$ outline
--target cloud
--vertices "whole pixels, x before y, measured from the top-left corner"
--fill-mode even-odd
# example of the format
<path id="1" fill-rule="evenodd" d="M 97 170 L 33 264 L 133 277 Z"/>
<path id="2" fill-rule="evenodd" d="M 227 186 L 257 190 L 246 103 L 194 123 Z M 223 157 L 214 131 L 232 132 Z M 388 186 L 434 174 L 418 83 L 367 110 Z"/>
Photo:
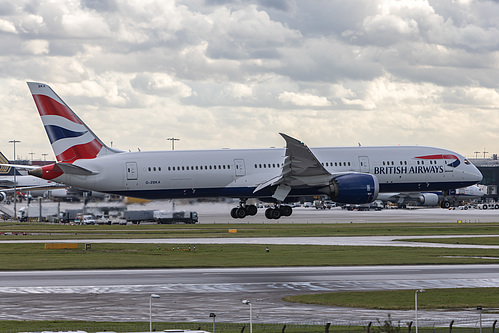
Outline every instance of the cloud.
<path id="1" fill-rule="evenodd" d="M 442 146 L 467 154 L 487 144 L 490 152 L 499 152 L 497 104 L 499 68 L 497 57 L 499 46 L 499 4 L 495 1 L 363 0 L 345 1 L 213 0 L 209 1 L 137 0 L 72 0 L 61 2 L 39 2 L 28 0 L 0 2 L 0 76 L 2 105 L 0 111 L 5 121 L 3 143 L 15 137 L 24 141 L 19 146 L 20 154 L 50 150 L 25 83 L 26 79 L 47 82 L 105 140 L 125 149 L 162 149 L 168 146 L 166 135 L 180 137 L 179 148 L 200 148 L 282 146 L 279 130 L 297 137 L 311 145 L 390 144 L 422 144 Z M 470 126 L 481 129 L 471 138 L 467 136 Z M 19 123 L 28 131 L 18 131 Z"/>
<path id="2" fill-rule="evenodd" d="M 301 106 L 318 107 L 329 106 L 332 104 L 325 97 L 317 96 L 307 93 L 299 93 L 289 92 L 285 91 L 278 96 L 279 101 L 285 103 L 289 103 L 293 104 L 297 106 Z"/>

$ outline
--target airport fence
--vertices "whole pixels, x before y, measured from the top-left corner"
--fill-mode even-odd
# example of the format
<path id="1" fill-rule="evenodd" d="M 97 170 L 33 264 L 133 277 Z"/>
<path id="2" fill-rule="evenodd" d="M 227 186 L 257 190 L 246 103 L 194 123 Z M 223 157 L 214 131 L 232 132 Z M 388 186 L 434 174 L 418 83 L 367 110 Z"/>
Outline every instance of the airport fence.
<path id="1" fill-rule="evenodd" d="M 415 333 L 416 329 L 414 322 L 408 322 L 394 321 L 389 317 L 382 320 L 334 320 L 323 322 L 277 323 L 270 324 L 254 323 L 251 330 L 255 333 L 361 333 L 402 332 Z M 54 331 L 84 331 L 89 333 L 100 332 L 149 332 L 149 322 L 38 322 L 30 322 L 31 326 L 20 325 L 16 328 L 3 329 L 0 324 L 0 331 L 6 333 L 31 332 Z M 483 320 L 480 326 L 480 321 L 455 319 L 451 321 L 441 321 L 425 320 L 419 322 L 418 333 L 442 333 L 446 332 L 457 333 L 495 333 L 496 320 Z M 213 332 L 213 323 L 173 323 L 155 322 L 153 331 L 158 332 L 175 329 L 182 330 L 200 330 Z M 250 333 L 250 323 L 222 323 L 215 323 L 215 333 Z"/>

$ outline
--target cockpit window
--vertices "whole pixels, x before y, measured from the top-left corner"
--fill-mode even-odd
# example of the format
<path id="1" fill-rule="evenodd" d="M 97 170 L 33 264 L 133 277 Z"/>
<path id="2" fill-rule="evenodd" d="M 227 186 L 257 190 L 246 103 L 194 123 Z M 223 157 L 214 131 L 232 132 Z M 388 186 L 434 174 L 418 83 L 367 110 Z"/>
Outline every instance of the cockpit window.
<path id="1" fill-rule="evenodd" d="M 468 159 L 464 159 L 464 163 L 467 165 L 470 165 L 471 163 Z"/>

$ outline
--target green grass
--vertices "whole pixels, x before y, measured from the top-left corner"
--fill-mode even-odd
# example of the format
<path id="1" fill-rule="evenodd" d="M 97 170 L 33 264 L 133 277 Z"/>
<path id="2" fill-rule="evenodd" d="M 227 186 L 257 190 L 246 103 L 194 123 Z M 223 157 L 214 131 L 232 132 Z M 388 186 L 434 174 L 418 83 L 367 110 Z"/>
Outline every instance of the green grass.
<path id="1" fill-rule="evenodd" d="M 331 306 L 350 307 L 371 309 L 394 310 L 410 310 L 415 308 L 415 290 L 391 290 L 389 291 L 375 291 L 341 292 L 291 296 L 283 299 L 290 302 Z M 499 308 L 499 288 L 453 288 L 451 289 L 433 289 L 427 290 L 423 293 L 418 293 L 418 309 L 441 309 L 470 308 L 476 309 L 476 306 L 480 305 L 484 308 Z"/>
<path id="2" fill-rule="evenodd" d="M 499 245 L 499 237 L 457 237 L 455 238 L 428 238 L 408 239 L 404 239 L 404 241 L 421 242 L 433 243 L 456 244 L 482 245 Z"/>
<path id="3" fill-rule="evenodd" d="M 83 330 L 90 332 L 114 331 L 119 332 L 149 332 L 149 322 L 96 322 L 74 321 L 0 321 L 0 332 L 5 333 L 10 333 L 26 331 L 32 332 L 49 331 L 57 331 L 64 330 L 68 331 Z M 153 328 L 157 331 L 162 331 L 168 329 L 185 329 L 196 330 L 199 328 L 211 332 L 213 328 L 213 323 L 175 323 L 153 322 Z M 245 332 L 249 332 L 249 323 L 216 323 L 216 332 L 225 333 L 240 333 L 243 326 L 245 326 Z M 324 326 L 320 325 L 293 325 L 287 324 L 286 329 L 287 333 L 315 332 L 320 333 L 324 332 Z M 282 332 L 282 328 L 285 324 L 253 324 L 253 328 L 254 332 L 262 332 L 267 333 L 276 332 Z M 344 332 L 342 327 L 337 327 L 338 330 L 330 329 L 330 332 Z M 359 332 L 363 332 L 363 328 L 359 327 Z"/>
<path id="4" fill-rule="evenodd" d="M 104 331 L 125 332 L 149 332 L 149 322 L 97 322 L 75 321 L 0 321 L 0 332 L 5 333 L 31 332 L 50 331 L 58 331 L 62 330 L 69 331 L 83 330 L 87 332 L 100 332 Z M 286 333 L 325 333 L 325 325 L 287 324 L 265 324 L 253 323 L 253 332 L 260 333 L 279 333 L 283 332 L 283 327 Z M 206 331 L 213 332 L 213 323 L 172 323 L 154 322 L 153 329 L 160 332 L 167 329 L 176 329 L 195 330 L 199 328 Z M 391 321 L 388 317 L 377 321 L 373 321 L 369 332 L 407 332 L 407 323 Z M 244 327 L 244 332 L 249 332 L 249 323 L 216 323 L 216 333 L 240 333 Z M 367 332 L 367 323 L 366 326 L 337 326 L 333 325 L 329 327 L 329 333 L 363 333 Z M 419 326 L 419 332 L 424 333 L 449 333 L 449 327 L 423 327 Z M 477 333 L 476 327 L 471 328 L 453 327 L 452 332 L 467 333 Z M 491 328 L 484 328 L 484 332 L 491 332 Z"/>
<path id="5" fill-rule="evenodd" d="M 91 244 L 91 250 L 84 250 L 84 244 L 80 244 L 77 250 L 44 250 L 44 244 L 0 244 L 0 269 L 5 270 L 90 269 L 167 268 L 224 267 L 269 267 L 292 266 L 333 266 L 378 265 L 431 264 L 453 264 L 494 263 L 493 259 L 482 259 L 482 257 L 499 257 L 499 250 L 426 248 L 392 247 L 336 246 L 292 245 L 269 245 L 270 253 L 265 251 L 266 245 L 228 244 L 221 245 L 201 244 L 191 244 L 191 251 L 187 251 L 190 245 L 163 244 L 127 244 L 101 243 Z M 172 246 L 179 246 L 181 250 L 172 250 Z"/>
<path id="6" fill-rule="evenodd" d="M 301 224 L 252 224 L 246 223 L 214 224 L 178 225 L 137 225 L 115 226 L 102 225 L 90 226 L 63 225 L 48 223 L 0 223 L 0 232 L 5 233 L 15 232 L 20 233 L 27 233 L 27 235 L 0 235 L 0 240 L 21 239 L 83 239 L 92 238 L 96 239 L 109 238 L 121 239 L 140 238 L 219 237 L 294 237 L 317 236 L 368 236 L 381 235 L 392 236 L 396 235 L 413 236 L 438 235 L 499 235 L 499 223 L 384 223 Z M 237 229 L 238 233 L 229 233 L 228 229 Z"/>

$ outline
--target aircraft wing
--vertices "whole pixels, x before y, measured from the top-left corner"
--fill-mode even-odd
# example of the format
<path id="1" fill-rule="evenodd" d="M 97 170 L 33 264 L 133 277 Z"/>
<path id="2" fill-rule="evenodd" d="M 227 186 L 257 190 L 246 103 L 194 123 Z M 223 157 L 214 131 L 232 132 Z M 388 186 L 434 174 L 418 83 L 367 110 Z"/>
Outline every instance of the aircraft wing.
<path id="1" fill-rule="evenodd" d="M 304 143 L 280 132 L 280 135 L 286 140 L 286 148 L 284 164 L 280 175 L 261 184 L 255 189 L 254 193 L 259 191 L 269 186 L 278 186 L 272 198 L 283 201 L 290 192 L 292 187 L 298 187 L 309 186 L 313 187 L 322 186 L 327 186 L 335 176 L 327 171 L 321 163 Z"/>
<path id="2" fill-rule="evenodd" d="M 407 199 L 410 199 L 410 193 L 379 193 L 377 197 L 377 199 L 383 201 L 383 202 L 387 202 L 387 201 L 399 204 L 404 204 Z"/>
<path id="3" fill-rule="evenodd" d="M 38 166 L 26 165 L 22 165 L 10 164 L 0 163 L 0 166 L 12 167 L 17 169 L 21 169 L 30 170 L 41 168 Z"/>
<path id="4" fill-rule="evenodd" d="M 10 180 L 2 179 L 0 179 L 0 188 L 3 187 L 12 187 L 14 186 L 14 182 Z"/>
<path id="5" fill-rule="evenodd" d="M 18 187 L 14 189 L 14 187 L 9 188 L 1 189 L 2 192 L 13 192 L 14 190 L 18 191 L 18 192 L 22 192 L 34 190 L 51 190 L 55 189 L 66 188 L 67 186 L 68 185 L 59 184 L 55 184 L 53 185 L 48 185 L 30 186 Z"/>

